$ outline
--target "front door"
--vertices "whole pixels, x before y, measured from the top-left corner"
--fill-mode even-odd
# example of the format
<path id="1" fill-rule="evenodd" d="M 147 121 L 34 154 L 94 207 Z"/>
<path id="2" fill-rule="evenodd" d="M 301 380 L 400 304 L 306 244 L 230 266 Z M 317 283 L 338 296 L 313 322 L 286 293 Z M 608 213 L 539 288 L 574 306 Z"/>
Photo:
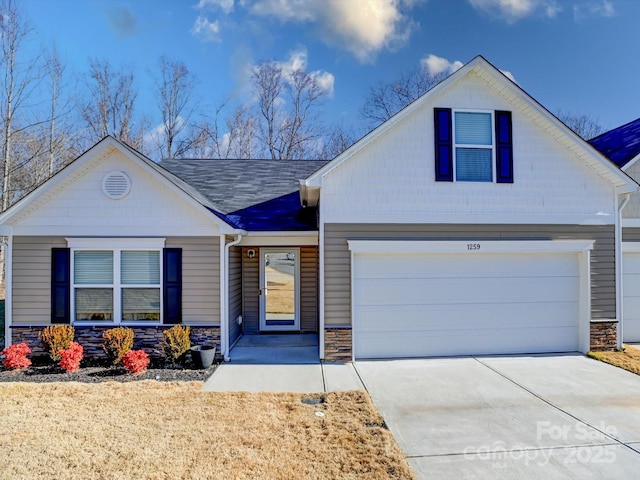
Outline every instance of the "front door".
<path id="1" fill-rule="evenodd" d="M 300 330 L 299 320 L 299 296 L 300 248 L 261 248 L 260 275 L 260 331 L 290 331 Z"/>

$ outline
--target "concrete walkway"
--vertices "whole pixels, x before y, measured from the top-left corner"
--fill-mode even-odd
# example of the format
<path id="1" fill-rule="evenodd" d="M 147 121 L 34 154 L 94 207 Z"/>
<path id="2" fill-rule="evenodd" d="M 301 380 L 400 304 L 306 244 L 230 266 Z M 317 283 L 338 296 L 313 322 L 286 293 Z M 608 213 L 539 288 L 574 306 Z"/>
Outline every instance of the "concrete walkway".
<path id="1" fill-rule="evenodd" d="M 316 335 L 244 335 L 230 353 L 230 362 L 226 362 L 219 366 L 203 387 L 203 391 L 289 392 L 306 393 L 355 390 L 364 388 L 353 365 L 347 364 L 320 363 L 318 352 L 318 339 Z"/>
<path id="2" fill-rule="evenodd" d="M 302 364 L 298 365 L 284 364 L 247 364 L 225 363 L 219 366 L 203 387 L 201 391 L 234 391 L 257 392 L 285 392 L 310 393 L 336 391 L 361 390 L 364 388 L 352 364 L 327 364 L 318 362 L 314 364 Z"/>

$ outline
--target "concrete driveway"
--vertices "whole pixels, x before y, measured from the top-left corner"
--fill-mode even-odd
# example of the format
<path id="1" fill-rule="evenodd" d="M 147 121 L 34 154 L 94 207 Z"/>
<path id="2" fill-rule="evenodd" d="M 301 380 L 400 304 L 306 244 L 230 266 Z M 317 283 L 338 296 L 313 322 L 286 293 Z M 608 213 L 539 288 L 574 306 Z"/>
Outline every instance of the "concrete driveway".
<path id="1" fill-rule="evenodd" d="M 553 355 L 473 357 L 382 361 L 357 361 L 356 369 L 418 477 L 424 479 L 542 479 L 635 478 L 640 470 L 640 377 L 630 373 L 576 354 Z"/>

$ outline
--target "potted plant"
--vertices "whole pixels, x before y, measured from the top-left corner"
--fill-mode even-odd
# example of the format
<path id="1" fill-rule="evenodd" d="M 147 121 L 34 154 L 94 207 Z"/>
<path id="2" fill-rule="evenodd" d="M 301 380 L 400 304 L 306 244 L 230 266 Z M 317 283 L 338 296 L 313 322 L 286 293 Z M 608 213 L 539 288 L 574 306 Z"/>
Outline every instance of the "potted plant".
<path id="1" fill-rule="evenodd" d="M 203 369 L 209 368 L 213 363 L 215 357 L 216 351 L 216 345 L 205 344 L 203 345 L 197 345 L 190 348 L 192 360 L 196 368 Z"/>

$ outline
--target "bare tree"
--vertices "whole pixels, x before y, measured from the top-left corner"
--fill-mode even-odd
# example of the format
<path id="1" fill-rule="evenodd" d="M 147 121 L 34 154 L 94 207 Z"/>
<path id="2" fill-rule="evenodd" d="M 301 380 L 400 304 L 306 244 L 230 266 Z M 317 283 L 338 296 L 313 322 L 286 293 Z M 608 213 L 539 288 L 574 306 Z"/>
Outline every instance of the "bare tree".
<path id="1" fill-rule="evenodd" d="M 187 127 L 192 113 L 190 103 L 193 92 L 195 79 L 182 61 L 172 61 L 163 56 L 159 59 L 160 74 L 156 82 L 157 103 L 162 115 L 162 137 L 158 145 L 161 155 L 166 158 L 180 157 L 188 150 L 190 141 L 187 139 L 179 141 L 181 135 Z"/>
<path id="2" fill-rule="evenodd" d="M 189 153 L 192 157 L 199 158 L 244 159 L 250 159 L 255 157 L 257 133 L 256 119 L 251 109 L 243 105 L 238 105 L 230 117 L 224 118 L 223 114 L 229 103 L 229 98 L 216 107 L 213 118 L 203 116 L 201 121 L 192 126 L 188 135 Z"/>
<path id="3" fill-rule="evenodd" d="M 310 158 L 316 150 L 320 134 L 318 118 L 318 109 L 327 94 L 314 76 L 299 69 L 289 72 L 284 72 L 281 66 L 275 61 L 260 63 L 254 69 L 252 77 L 256 94 L 260 138 L 268 155 L 273 159 Z"/>
<path id="4" fill-rule="evenodd" d="M 134 74 L 124 69 L 116 70 L 105 60 L 91 59 L 90 64 L 90 69 L 85 81 L 90 95 L 80 107 L 81 116 L 89 130 L 89 141 L 93 143 L 109 135 L 114 137 L 141 151 L 144 150 L 143 140 L 144 134 L 143 125 L 135 124 L 135 104 L 137 97 Z"/>
<path id="5" fill-rule="evenodd" d="M 78 155 L 80 149 L 76 142 L 76 137 L 73 132 L 74 126 L 70 121 L 70 114 L 72 110 L 71 96 L 65 91 L 68 87 L 64 80 L 65 66 L 60 58 L 57 48 L 54 46 L 48 54 L 45 63 L 45 70 L 49 85 L 50 114 L 46 128 L 46 149 L 47 163 L 46 176 L 38 178 L 38 184 L 45 180 L 66 165 Z"/>
<path id="6" fill-rule="evenodd" d="M 388 82 L 382 82 L 374 86 L 370 87 L 361 112 L 362 117 L 367 121 L 370 127 L 374 127 L 384 122 L 414 101 L 446 77 L 446 73 L 435 75 L 431 74 L 428 70 L 420 66 L 400 74 L 398 79 Z"/>
<path id="7" fill-rule="evenodd" d="M 14 1 L 10 0 L 4 0 L 0 7 L 0 46 L 2 54 L 0 70 L 0 96 L 2 129 L 2 151 L 3 173 L 2 210 L 6 210 L 11 204 L 14 199 L 12 189 L 12 175 L 16 170 L 14 154 L 14 136 L 20 132 L 34 124 L 18 124 L 18 115 L 28 107 L 27 102 L 31 97 L 41 78 L 41 73 L 39 69 L 39 57 L 35 56 L 27 60 L 22 60 L 22 51 L 23 43 L 32 30 L 27 23 L 22 19 Z"/>
<path id="8" fill-rule="evenodd" d="M 558 119 L 559 119 L 572 130 L 582 138 L 585 140 L 589 140 L 605 132 L 606 130 L 599 122 L 599 121 L 585 114 L 579 114 L 563 111 L 559 109 L 555 113 Z"/>
<path id="9" fill-rule="evenodd" d="M 335 125 L 325 133 L 323 140 L 323 146 L 318 159 L 325 159 L 329 160 L 334 158 L 343 152 L 358 140 L 359 136 L 351 126 L 346 126 L 343 122 Z"/>

